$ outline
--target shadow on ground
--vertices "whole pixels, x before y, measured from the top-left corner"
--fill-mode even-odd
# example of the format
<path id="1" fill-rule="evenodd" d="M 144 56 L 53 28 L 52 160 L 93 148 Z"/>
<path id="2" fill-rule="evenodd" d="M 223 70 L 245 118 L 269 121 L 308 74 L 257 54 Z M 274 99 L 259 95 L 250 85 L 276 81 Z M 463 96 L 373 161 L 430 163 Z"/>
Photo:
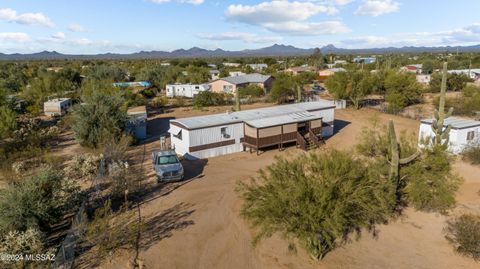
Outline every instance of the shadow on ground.
<path id="1" fill-rule="evenodd" d="M 140 246 L 140 250 L 146 250 L 156 243 L 164 239 L 172 236 L 174 231 L 182 230 L 194 224 L 194 221 L 188 218 L 196 211 L 192 209 L 192 204 L 180 203 L 166 210 L 144 220 L 144 228 L 141 235 Z"/>

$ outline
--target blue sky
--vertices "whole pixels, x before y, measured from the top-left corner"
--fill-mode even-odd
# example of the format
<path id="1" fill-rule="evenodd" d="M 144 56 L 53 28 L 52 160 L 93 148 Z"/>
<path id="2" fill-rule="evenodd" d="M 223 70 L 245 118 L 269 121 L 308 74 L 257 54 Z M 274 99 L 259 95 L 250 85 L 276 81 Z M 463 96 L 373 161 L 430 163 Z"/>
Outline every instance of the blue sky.
<path id="1" fill-rule="evenodd" d="M 66 0 L 0 0 L 0 53 L 21 53 L 54 50 L 64 53 L 102 53 L 107 52 L 128 53 L 143 50 L 171 50 L 196 46 L 209 49 L 220 48 L 230 50 L 252 49 L 269 46 L 276 43 L 308 48 L 333 44 L 338 47 L 349 48 L 360 48 L 398 46 L 435 46 L 480 44 L 480 1 L 466 0 L 447 1 L 429 0 L 280 0 L 273 1 L 257 0 Z"/>

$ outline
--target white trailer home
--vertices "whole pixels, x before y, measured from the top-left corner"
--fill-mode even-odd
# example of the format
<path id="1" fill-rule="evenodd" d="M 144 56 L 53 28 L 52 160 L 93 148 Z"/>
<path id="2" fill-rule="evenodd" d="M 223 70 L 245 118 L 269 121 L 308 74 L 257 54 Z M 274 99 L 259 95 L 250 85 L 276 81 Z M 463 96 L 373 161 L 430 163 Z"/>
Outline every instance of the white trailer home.
<path id="1" fill-rule="evenodd" d="M 450 117 L 445 120 L 444 125 L 445 129 L 448 125 L 452 125 L 450 134 L 448 150 L 455 154 L 459 154 L 470 144 L 479 142 L 480 130 L 480 121 L 473 120 L 460 118 L 456 117 Z M 419 133 L 419 145 L 423 146 L 421 142 L 428 139 L 434 139 L 435 135 L 432 129 L 432 125 L 433 119 L 426 119 L 421 121 Z"/>
<path id="2" fill-rule="evenodd" d="M 48 101 L 44 103 L 44 113 L 45 115 L 50 117 L 57 116 L 61 116 L 67 113 L 68 109 L 72 108 L 72 100 L 69 98 L 56 98 L 58 99 L 53 99 Z"/>
<path id="3" fill-rule="evenodd" d="M 300 103 L 234 112 L 170 120 L 171 143 L 177 153 L 187 158 L 194 159 L 208 158 L 248 150 L 258 150 L 266 147 L 275 146 L 283 147 L 283 144 L 298 142 L 308 137 L 315 136 L 319 139 L 333 135 L 334 123 L 334 112 L 335 106 L 332 101 L 322 100 L 314 102 Z"/>
<path id="4" fill-rule="evenodd" d="M 166 96 L 171 98 L 179 96 L 182 97 L 192 98 L 194 97 L 201 92 L 206 91 L 210 91 L 212 87 L 208 84 L 171 84 L 166 86 Z"/>

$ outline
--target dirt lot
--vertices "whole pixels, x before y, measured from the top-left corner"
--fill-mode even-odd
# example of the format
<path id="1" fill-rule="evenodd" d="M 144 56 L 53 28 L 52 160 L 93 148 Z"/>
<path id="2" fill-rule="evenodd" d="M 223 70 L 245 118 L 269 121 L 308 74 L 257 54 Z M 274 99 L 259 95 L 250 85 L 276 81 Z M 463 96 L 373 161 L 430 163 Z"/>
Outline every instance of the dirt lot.
<path id="1" fill-rule="evenodd" d="M 248 224 L 239 216 L 240 200 L 234 190 L 236 182 L 249 180 L 260 169 L 272 163 L 275 156 L 291 156 L 304 153 L 292 147 L 282 152 L 271 150 L 259 155 L 244 153 L 232 154 L 203 161 L 187 162 L 186 167 L 188 181 L 174 186 L 166 193 L 159 190 L 140 208 L 145 221 L 145 231 L 142 235 L 142 248 L 140 255 L 146 268 L 405 268 L 480 268 L 479 264 L 455 254 L 442 235 L 442 231 L 446 217 L 440 215 L 423 213 L 408 209 L 403 217 L 379 228 L 380 232 L 376 239 L 366 234 L 358 241 L 353 242 L 328 254 L 324 260 L 315 263 L 300 247 L 297 255 L 288 253 L 286 242 L 277 236 L 263 241 L 254 248 L 251 244 L 253 233 Z M 354 144 L 362 127 L 367 126 L 370 118 L 378 112 L 365 109 L 360 111 L 348 110 L 338 110 L 336 114 L 338 133 L 328 140 L 326 147 L 349 150 Z M 458 194 L 458 205 L 453 214 L 466 211 L 480 213 L 480 169 L 459 161 L 455 165 L 456 171 L 464 177 L 465 181 Z M 147 157 L 144 161 L 144 168 L 153 183 L 154 177 L 148 156 L 150 151 L 159 145 L 155 138 L 152 142 L 134 148 L 131 153 L 132 161 L 138 166 L 144 151 Z M 103 263 L 101 268 L 128 268 L 134 253 L 121 252 L 114 255 L 112 259 Z M 414 120 L 379 114 L 381 121 L 385 122 L 392 117 L 398 130 L 418 131 L 419 122 Z M 165 120 L 172 117 L 181 117 L 191 115 L 192 111 L 179 111 L 156 116 L 154 120 L 156 127 L 149 131 L 166 132 Z"/>

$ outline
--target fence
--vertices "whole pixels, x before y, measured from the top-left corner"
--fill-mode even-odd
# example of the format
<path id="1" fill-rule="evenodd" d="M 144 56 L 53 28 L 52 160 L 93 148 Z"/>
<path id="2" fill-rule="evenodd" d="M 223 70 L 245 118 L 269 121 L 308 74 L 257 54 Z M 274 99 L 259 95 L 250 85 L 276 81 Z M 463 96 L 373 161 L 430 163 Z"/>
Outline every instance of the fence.
<path id="1" fill-rule="evenodd" d="M 73 218 L 71 226 L 56 255 L 54 263 L 52 265 L 53 268 L 63 269 L 67 269 L 72 268 L 75 260 L 75 252 L 78 240 L 83 229 L 82 225 L 86 220 L 86 211 L 88 204 L 89 199 L 89 195 L 87 193 L 82 201 L 81 205 L 78 211 Z M 92 181 L 91 189 L 95 188 L 95 192 L 98 193 L 99 191 L 99 179 L 103 178 L 106 170 L 105 159 L 101 158 L 99 168 L 97 174 Z"/>

